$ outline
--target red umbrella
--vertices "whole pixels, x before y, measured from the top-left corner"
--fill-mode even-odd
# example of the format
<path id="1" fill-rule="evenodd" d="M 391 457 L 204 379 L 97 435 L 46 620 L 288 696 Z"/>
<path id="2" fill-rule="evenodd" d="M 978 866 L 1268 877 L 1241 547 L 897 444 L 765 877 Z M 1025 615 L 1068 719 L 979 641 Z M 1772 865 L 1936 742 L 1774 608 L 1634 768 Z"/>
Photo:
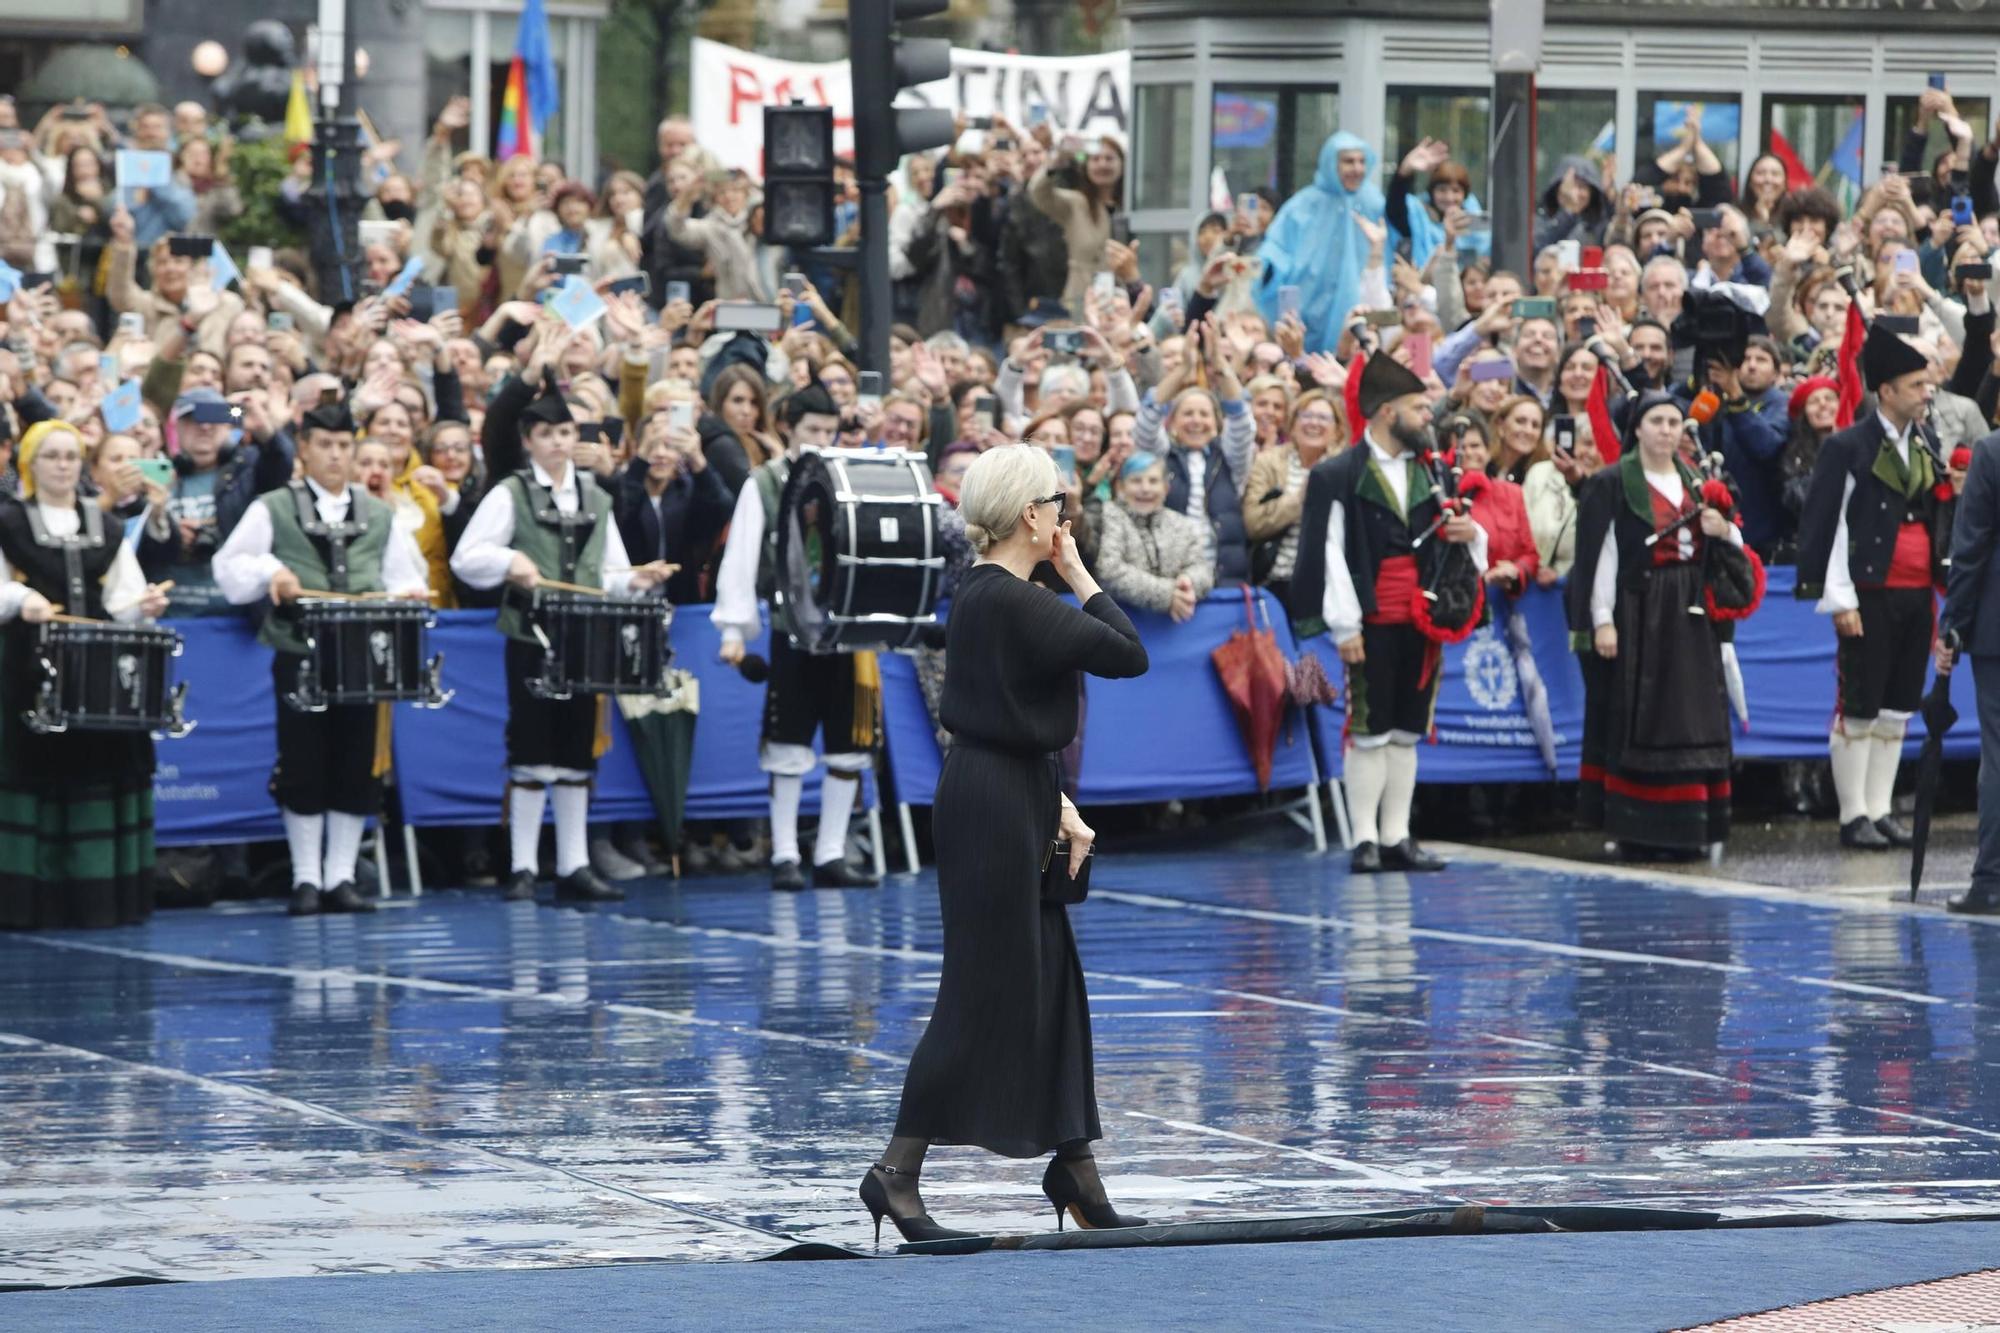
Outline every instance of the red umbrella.
<path id="1" fill-rule="evenodd" d="M 1259 630 L 1250 587 L 1244 587 L 1248 628 L 1235 632 L 1210 654 L 1228 696 L 1257 773 L 1260 790 L 1268 790 L 1276 744 L 1287 701 L 1288 679 L 1287 662 L 1268 623 Z"/>

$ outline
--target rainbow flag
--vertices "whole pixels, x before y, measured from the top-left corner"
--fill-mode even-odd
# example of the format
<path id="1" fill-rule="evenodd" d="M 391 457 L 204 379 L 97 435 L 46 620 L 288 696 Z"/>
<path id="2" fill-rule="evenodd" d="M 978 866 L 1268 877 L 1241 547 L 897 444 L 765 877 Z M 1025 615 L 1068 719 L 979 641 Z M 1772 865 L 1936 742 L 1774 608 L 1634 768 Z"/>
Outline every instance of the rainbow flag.
<path id="1" fill-rule="evenodd" d="M 506 83 L 496 138 L 495 159 L 503 160 L 522 155 L 539 157 L 542 136 L 559 95 L 544 0 L 526 0 L 517 29 L 517 40 Z"/>

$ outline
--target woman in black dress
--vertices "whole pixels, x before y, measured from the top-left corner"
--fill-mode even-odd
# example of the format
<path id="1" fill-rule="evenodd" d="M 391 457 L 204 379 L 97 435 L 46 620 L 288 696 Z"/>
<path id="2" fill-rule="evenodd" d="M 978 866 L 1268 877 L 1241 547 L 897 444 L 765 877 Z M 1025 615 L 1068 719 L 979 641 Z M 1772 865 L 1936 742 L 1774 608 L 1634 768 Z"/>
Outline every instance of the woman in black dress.
<path id="1" fill-rule="evenodd" d="M 1068 840 L 1073 874 L 1095 839 L 1060 786 L 1059 755 L 1077 731 L 1078 672 L 1121 679 L 1145 673 L 1148 658 L 1129 620 L 1086 570 L 1064 518 L 1063 483 L 1052 457 L 1040 448 L 1015 444 L 984 452 L 966 474 L 959 508 L 979 560 L 958 582 L 949 623 L 941 722 L 954 736 L 935 793 L 933 821 L 944 936 L 944 959 L 936 1007 L 907 1074 L 895 1136 L 859 1188 L 878 1230 L 886 1214 L 908 1241 L 966 1236 L 935 1225 L 924 1210 L 916 1182 L 931 1144 L 968 1144 L 1017 1159 L 1054 1151 L 1042 1187 L 1059 1214 L 1091 1227 L 1143 1225 L 1111 1209 L 1088 1145 L 1102 1135 L 1094 1096 L 1091 1039 L 1083 974 L 1065 908 L 1039 896 L 1044 854 L 1057 837 Z M 1080 611 L 1028 578 L 1046 560 L 1083 603 Z"/>

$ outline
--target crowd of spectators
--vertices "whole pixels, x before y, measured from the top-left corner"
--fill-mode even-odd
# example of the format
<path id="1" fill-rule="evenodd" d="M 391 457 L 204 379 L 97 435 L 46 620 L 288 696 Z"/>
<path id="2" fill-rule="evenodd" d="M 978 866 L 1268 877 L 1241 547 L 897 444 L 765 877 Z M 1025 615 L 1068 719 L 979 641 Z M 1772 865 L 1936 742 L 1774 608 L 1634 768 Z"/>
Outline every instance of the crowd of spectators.
<path id="1" fill-rule="evenodd" d="M 0 257 L 24 276 L 6 307 L 0 398 L 0 486 L 12 485 L 11 442 L 42 418 L 73 422 L 89 451 L 87 485 L 127 526 L 149 580 L 172 581 L 172 616 L 224 614 L 206 563 L 253 497 L 293 476 L 293 423 L 329 389 L 347 393 L 362 435 L 356 477 L 413 531 L 447 607 L 486 604 L 450 575 L 449 554 L 488 484 L 482 444 L 510 433 L 546 376 L 557 377 L 583 430 L 578 462 L 608 486 L 631 558 L 679 565 L 668 595 L 679 604 L 710 601 L 734 499 L 754 466 L 784 449 L 783 398 L 817 380 L 841 408 L 841 441 L 924 450 L 948 502 L 971 459 L 999 441 L 1026 440 L 1056 453 L 1085 557 L 1119 600 L 1184 620 L 1217 584 L 1290 586 L 1307 473 L 1358 437 L 1347 386 L 1357 354 L 1389 355 L 1420 375 L 1462 467 L 1490 477 L 1474 517 L 1488 530 L 1492 592 L 1556 584 L 1575 562 L 1576 489 L 1605 463 L 1601 424 L 1646 388 L 1720 398 L 1698 441 L 1725 460 L 1746 541 L 1773 564 L 1788 561 L 1818 445 L 1834 427 L 1848 302 L 1913 317 L 1940 386 L 1936 423 L 1947 451 L 1988 433 L 2000 402 L 1994 311 L 1979 268 L 2000 245 L 1995 143 L 1979 144 L 1945 92 L 1927 91 L 1901 164 L 1845 210 L 1824 187 L 1787 188 L 1784 163 L 1764 155 L 1733 181 L 1691 117 L 1677 142 L 1622 183 L 1607 162 L 1566 158 L 1540 195 L 1529 271 L 1497 269 L 1467 171 L 1428 139 L 1383 173 L 1372 146 L 1344 133 L 1327 140 L 1311 183 L 1289 199 L 1252 187 L 1196 226 L 1184 267 L 1156 285 L 1125 220 L 1125 146 L 1006 123 L 903 164 L 890 223 L 896 313 L 889 368 L 878 389 L 858 366 L 856 293 L 847 272 L 763 243 L 757 183 L 714 162 L 683 119 L 660 124 L 656 169 L 579 180 L 555 160 L 493 160 L 464 145 L 466 104 L 447 105 L 406 176 L 390 148 L 365 163 L 364 294 L 347 302 L 315 289 L 309 258 L 295 247 L 234 253 L 235 278 L 174 241 L 213 234 L 246 205 L 231 175 L 231 144 L 199 107 L 57 110 L 30 130 L 0 102 Z M 1751 330 L 1734 361 L 1699 356 L 1696 309 L 1723 301 Z M 128 146 L 172 153 L 171 185 L 120 189 L 112 154 Z M 575 273 L 603 296 L 602 317 L 572 328 L 546 302 Z M 736 301 L 776 305 L 776 333 L 719 330 L 717 310 Z M 296 218 L 311 182 L 311 149 L 300 147 L 273 203 Z M 858 213 L 851 187 L 836 216 L 851 242 Z M 1933 120 L 1954 147 L 1921 161 Z"/>

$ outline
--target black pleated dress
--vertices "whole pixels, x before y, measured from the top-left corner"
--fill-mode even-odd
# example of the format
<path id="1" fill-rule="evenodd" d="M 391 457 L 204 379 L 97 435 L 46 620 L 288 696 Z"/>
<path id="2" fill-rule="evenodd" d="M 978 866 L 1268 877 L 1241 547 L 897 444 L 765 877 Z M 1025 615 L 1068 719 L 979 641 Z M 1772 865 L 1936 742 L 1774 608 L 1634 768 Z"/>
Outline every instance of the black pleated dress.
<path id="1" fill-rule="evenodd" d="M 1148 657 L 1129 621 L 1108 594 L 1098 593 L 1081 610 L 994 563 L 974 567 L 959 582 L 949 621 L 941 724 L 954 735 L 936 790 L 933 815 L 945 957 L 933 1017 L 911 1060 L 895 1133 L 939 1144 L 975 1145 L 1009 1157 L 1035 1157 L 1067 1142 L 1101 1138 L 1095 1098 L 1088 1004 L 1082 971 L 1064 906 L 1040 901 L 1041 856 L 1060 826 L 1060 754 L 1077 731 L 1078 672 L 1116 678 L 1143 675 Z"/>

